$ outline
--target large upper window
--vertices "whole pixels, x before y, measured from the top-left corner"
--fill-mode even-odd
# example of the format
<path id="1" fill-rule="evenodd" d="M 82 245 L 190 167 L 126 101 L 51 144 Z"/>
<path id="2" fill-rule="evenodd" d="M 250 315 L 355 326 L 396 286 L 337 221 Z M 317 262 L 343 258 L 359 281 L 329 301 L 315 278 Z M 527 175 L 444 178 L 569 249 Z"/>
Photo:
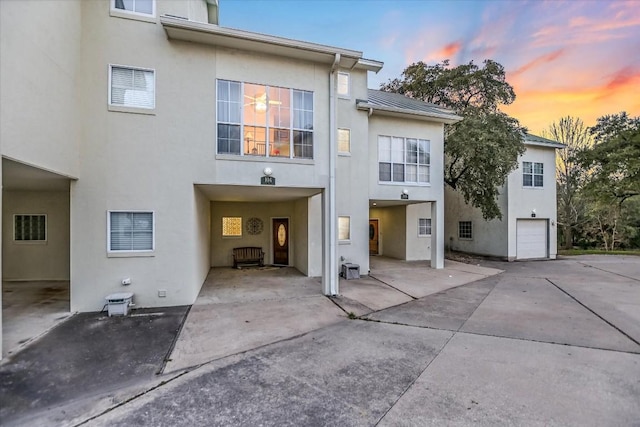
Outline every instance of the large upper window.
<path id="1" fill-rule="evenodd" d="M 109 104 L 113 106 L 131 107 L 147 109 L 155 109 L 155 74 L 154 70 L 126 67 L 111 65 L 110 70 Z"/>
<path id="2" fill-rule="evenodd" d="M 14 217 L 14 241 L 35 242 L 45 242 L 47 238 L 46 232 L 47 228 L 46 223 L 47 217 L 43 214 L 16 214 Z"/>
<path id="3" fill-rule="evenodd" d="M 124 12 L 153 16 L 155 13 L 155 0 L 111 0 L 112 5 L 112 9 Z"/>
<path id="4" fill-rule="evenodd" d="M 153 212 L 145 211 L 110 211 L 108 214 L 108 250 L 112 252 L 123 251 L 121 252 L 154 251 L 154 216 Z"/>
<path id="5" fill-rule="evenodd" d="M 426 184 L 430 182 L 430 141 L 420 139 L 383 136 L 379 136 L 378 141 L 379 177 L 379 182 L 406 182 L 411 183 Z"/>
<path id="6" fill-rule="evenodd" d="M 307 91 L 222 80 L 217 80 L 217 153 L 247 156 L 297 158 L 313 159 L 313 93 Z"/>
<path id="7" fill-rule="evenodd" d="M 531 162 L 523 162 L 523 187 L 543 187 L 543 163 Z"/>

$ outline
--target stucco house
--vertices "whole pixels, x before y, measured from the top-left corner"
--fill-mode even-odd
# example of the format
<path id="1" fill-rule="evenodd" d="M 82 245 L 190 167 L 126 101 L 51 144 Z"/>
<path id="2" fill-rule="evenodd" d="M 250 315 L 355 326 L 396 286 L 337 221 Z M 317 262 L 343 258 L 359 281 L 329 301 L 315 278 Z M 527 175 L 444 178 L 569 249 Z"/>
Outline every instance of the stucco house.
<path id="1" fill-rule="evenodd" d="M 99 311 L 110 293 L 132 291 L 137 307 L 193 304 L 211 267 L 232 266 L 234 247 L 261 247 L 267 264 L 291 266 L 308 276 L 322 277 L 322 294 L 338 295 L 341 263 L 357 263 L 363 275 L 369 270 L 369 254 L 381 254 L 409 260 L 430 260 L 432 268 L 444 267 L 443 125 L 461 119 L 447 109 L 366 88 L 368 73 L 379 71 L 383 65 L 357 51 L 218 26 L 218 0 L 30 0 L 0 2 L 0 152 L 2 156 L 2 281 L 68 281 L 70 288 L 69 311 Z"/>
<path id="2" fill-rule="evenodd" d="M 519 160 L 519 167 L 508 176 L 507 181 L 500 191 L 498 203 L 502 213 L 502 219 L 484 220 L 479 209 L 465 203 L 464 198 L 458 193 L 449 188 L 445 189 L 445 245 L 452 250 L 470 253 L 500 257 L 510 261 L 529 259 L 555 259 L 557 254 L 557 213 L 556 190 L 556 150 L 564 148 L 564 144 L 527 133 L 524 140 L 526 150 Z"/>

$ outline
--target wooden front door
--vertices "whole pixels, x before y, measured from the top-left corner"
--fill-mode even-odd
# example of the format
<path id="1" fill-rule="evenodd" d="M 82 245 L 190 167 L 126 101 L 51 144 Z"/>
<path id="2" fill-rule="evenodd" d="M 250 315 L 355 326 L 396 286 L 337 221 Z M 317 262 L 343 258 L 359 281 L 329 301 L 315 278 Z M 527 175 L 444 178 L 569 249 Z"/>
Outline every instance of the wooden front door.
<path id="1" fill-rule="evenodd" d="M 273 264 L 278 265 L 289 265 L 289 220 L 286 218 L 276 218 L 272 220 L 273 222 Z"/>
<path id="2" fill-rule="evenodd" d="M 369 251 L 370 255 L 379 255 L 379 237 L 378 219 L 370 219 L 369 230 Z"/>

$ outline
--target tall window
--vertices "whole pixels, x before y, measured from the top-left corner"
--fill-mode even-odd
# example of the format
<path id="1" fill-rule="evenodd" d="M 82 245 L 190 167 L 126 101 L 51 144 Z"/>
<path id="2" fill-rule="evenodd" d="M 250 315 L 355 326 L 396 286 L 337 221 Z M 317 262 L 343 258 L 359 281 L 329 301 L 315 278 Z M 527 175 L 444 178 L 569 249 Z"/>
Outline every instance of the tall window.
<path id="1" fill-rule="evenodd" d="M 418 223 L 418 235 L 421 236 L 429 236 L 432 234 L 431 227 L 431 219 L 429 218 L 419 218 Z"/>
<path id="2" fill-rule="evenodd" d="M 123 251 L 154 251 L 154 216 L 153 212 L 145 211 L 110 211 L 108 214 L 108 249 L 110 252 Z"/>
<path id="3" fill-rule="evenodd" d="M 350 97 L 350 76 L 348 73 L 340 72 L 337 75 L 337 94 L 342 97 Z"/>
<path id="4" fill-rule="evenodd" d="M 523 187 L 543 187 L 543 163 L 531 162 L 523 162 Z"/>
<path id="5" fill-rule="evenodd" d="M 342 241 L 346 241 L 350 240 L 350 216 L 338 216 L 338 239 Z"/>
<path id="6" fill-rule="evenodd" d="M 47 240 L 47 227 L 46 223 L 47 219 L 46 215 L 42 214 L 35 215 L 29 214 L 18 214 L 14 216 L 14 241 L 20 241 L 43 242 Z"/>
<path id="7" fill-rule="evenodd" d="M 458 237 L 461 239 L 467 239 L 469 240 L 473 238 L 472 229 L 472 222 L 470 221 L 460 221 L 458 225 L 459 225 L 458 232 Z"/>
<path id="8" fill-rule="evenodd" d="M 123 11 L 133 13 L 140 14 L 154 16 L 155 0 L 111 0 L 112 4 L 112 8 Z"/>
<path id="9" fill-rule="evenodd" d="M 425 184 L 430 182 L 430 141 L 420 139 L 383 136 L 379 136 L 378 141 L 379 177 L 379 182 L 403 182 Z"/>
<path id="10" fill-rule="evenodd" d="M 110 105 L 151 109 L 155 108 L 155 71 L 146 69 L 125 67 L 117 66 L 110 66 L 110 86 L 109 101 Z"/>
<path id="11" fill-rule="evenodd" d="M 247 156 L 297 158 L 313 158 L 313 92 L 223 80 L 217 80 L 217 153 Z"/>
<path id="12" fill-rule="evenodd" d="M 338 151 L 342 153 L 349 153 L 350 151 L 350 130 L 348 129 L 338 129 Z"/>

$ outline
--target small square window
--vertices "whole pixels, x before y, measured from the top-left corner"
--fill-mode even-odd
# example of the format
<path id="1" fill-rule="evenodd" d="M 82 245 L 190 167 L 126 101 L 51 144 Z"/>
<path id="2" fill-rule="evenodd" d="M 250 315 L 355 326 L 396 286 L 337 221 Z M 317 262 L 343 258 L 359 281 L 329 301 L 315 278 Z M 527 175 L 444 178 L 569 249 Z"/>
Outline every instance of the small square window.
<path id="1" fill-rule="evenodd" d="M 469 240 L 473 238 L 472 231 L 472 222 L 470 221 L 460 221 L 459 224 L 458 237 L 461 239 L 469 239 Z"/>
<path id="2" fill-rule="evenodd" d="M 110 65 L 109 105 L 113 106 L 151 109 L 155 109 L 155 71 L 147 69 L 125 67 Z"/>
<path id="3" fill-rule="evenodd" d="M 350 240 L 350 216 L 339 216 L 338 221 L 338 239 L 342 241 L 346 241 Z"/>
<path id="4" fill-rule="evenodd" d="M 418 235 L 421 236 L 430 236 L 432 232 L 431 229 L 431 219 L 429 218 L 420 218 L 418 221 Z"/>
<path id="5" fill-rule="evenodd" d="M 339 72 L 337 78 L 337 94 L 342 97 L 346 97 L 346 98 L 350 97 L 350 75 L 347 73 Z"/>
<path id="6" fill-rule="evenodd" d="M 242 237 L 242 217 L 222 217 L 222 237 Z"/>
<path id="7" fill-rule="evenodd" d="M 108 211 L 108 252 L 123 252 L 154 251 L 154 216 L 153 212 L 147 211 Z"/>
<path id="8" fill-rule="evenodd" d="M 338 151 L 344 153 L 349 153 L 350 151 L 350 130 L 348 129 L 338 129 Z"/>
<path id="9" fill-rule="evenodd" d="M 19 214 L 14 216 L 14 241 L 31 242 L 43 242 L 47 240 L 47 216 L 43 214 L 32 215 L 34 214 Z"/>

